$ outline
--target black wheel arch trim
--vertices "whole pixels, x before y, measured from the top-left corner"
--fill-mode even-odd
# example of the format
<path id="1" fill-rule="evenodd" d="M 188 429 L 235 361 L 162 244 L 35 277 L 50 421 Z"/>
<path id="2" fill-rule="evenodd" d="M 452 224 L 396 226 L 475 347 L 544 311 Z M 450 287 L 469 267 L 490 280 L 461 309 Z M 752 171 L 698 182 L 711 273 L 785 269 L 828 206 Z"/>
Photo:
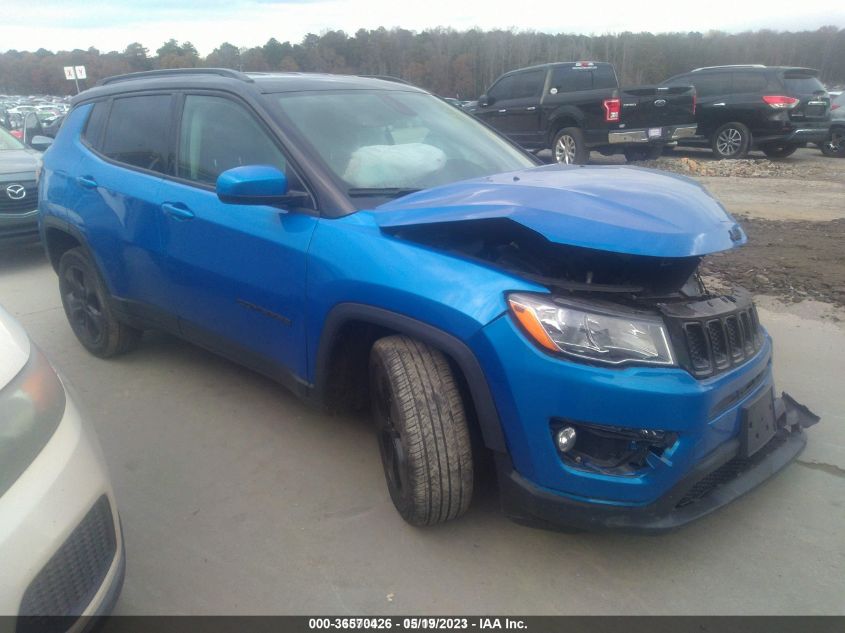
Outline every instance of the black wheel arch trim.
<path id="1" fill-rule="evenodd" d="M 76 240 L 92 261 L 99 266 L 98 260 L 94 256 L 93 252 L 89 246 L 86 237 L 80 229 L 66 221 L 51 215 L 42 215 L 40 219 L 40 230 L 43 246 L 54 271 L 58 273 L 58 259 L 54 260 L 51 256 L 50 251 L 50 246 L 47 235 L 49 229 L 54 229 L 66 234 Z"/>
<path id="2" fill-rule="evenodd" d="M 341 303 L 332 308 L 324 323 L 316 359 L 315 378 L 315 397 L 320 400 L 326 392 L 330 358 L 333 347 L 343 326 L 352 321 L 360 321 L 383 327 L 417 339 L 438 349 L 447 355 L 458 365 L 466 380 L 477 416 L 484 443 L 491 450 L 506 453 L 507 447 L 501 426 L 499 414 L 483 370 L 475 355 L 467 345 L 452 335 L 432 325 L 398 313 L 370 305 L 354 303 Z"/>

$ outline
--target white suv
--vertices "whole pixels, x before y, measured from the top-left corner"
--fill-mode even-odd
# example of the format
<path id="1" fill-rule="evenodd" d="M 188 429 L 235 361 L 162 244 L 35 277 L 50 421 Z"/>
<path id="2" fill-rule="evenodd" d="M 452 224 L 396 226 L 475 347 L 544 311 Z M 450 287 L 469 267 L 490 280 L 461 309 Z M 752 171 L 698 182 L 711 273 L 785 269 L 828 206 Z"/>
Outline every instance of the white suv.
<path id="1" fill-rule="evenodd" d="M 64 385 L 40 350 L 31 342 L 22 327 L 0 307 L 0 562 L 0 615 L 36 616 L 20 618 L 16 631 L 44 630 L 43 615 L 71 616 L 66 623 L 71 629 L 82 625 L 75 616 L 101 615 L 111 610 L 122 588 L 125 563 L 122 533 L 106 466 L 94 430 L 80 415 Z"/>

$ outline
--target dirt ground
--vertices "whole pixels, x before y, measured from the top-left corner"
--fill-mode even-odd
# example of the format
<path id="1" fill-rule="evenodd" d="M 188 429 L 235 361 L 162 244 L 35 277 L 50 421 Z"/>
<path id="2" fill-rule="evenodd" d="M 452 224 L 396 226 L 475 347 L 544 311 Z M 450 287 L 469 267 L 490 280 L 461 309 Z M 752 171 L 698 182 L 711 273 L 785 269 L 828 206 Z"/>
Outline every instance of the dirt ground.
<path id="1" fill-rule="evenodd" d="M 845 160 L 823 156 L 814 146 L 798 151 L 787 159 L 772 161 L 759 154 L 753 154 L 750 161 L 714 161 L 707 151 L 677 150 L 655 161 L 643 161 L 640 166 L 683 174 L 701 182 L 742 225 L 748 236 L 748 243 L 741 248 L 706 258 L 701 269 L 704 275 L 717 285 L 729 286 L 740 285 L 759 295 L 771 295 L 789 303 L 812 299 L 845 308 Z M 605 158 L 594 153 L 592 162 L 599 164 L 625 161 L 617 157 Z"/>

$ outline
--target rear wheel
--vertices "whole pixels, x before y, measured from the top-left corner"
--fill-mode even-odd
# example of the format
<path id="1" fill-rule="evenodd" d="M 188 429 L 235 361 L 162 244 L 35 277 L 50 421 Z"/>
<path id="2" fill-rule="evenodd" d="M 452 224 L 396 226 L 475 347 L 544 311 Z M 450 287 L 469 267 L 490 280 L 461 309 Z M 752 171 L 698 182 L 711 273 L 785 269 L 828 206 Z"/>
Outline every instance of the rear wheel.
<path id="1" fill-rule="evenodd" d="M 82 248 L 73 248 L 63 254 L 59 263 L 59 286 L 63 307 L 70 326 L 80 342 L 91 353 L 104 359 L 128 351 L 136 345 L 142 332 L 119 321 L 109 306 L 109 295 L 96 267 Z"/>
<path id="2" fill-rule="evenodd" d="M 655 160 L 661 156 L 663 152 L 663 145 L 650 145 L 643 147 L 627 147 L 623 149 L 625 157 L 628 162 L 632 162 L 648 160 Z"/>
<path id="3" fill-rule="evenodd" d="M 473 461 L 466 415 L 456 381 L 448 362 L 440 352 L 412 339 L 402 336 L 390 336 L 378 340 L 373 347 L 370 358 L 370 385 L 372 409 L 377 428 L 379 446 L 389 493 L 398 513 L 409 523 L 419 526 L 431 525 L 456 518 L 468 509 L 473 490 Z"/>
<path id="4" fill-rule="evenodd" d="M 837 157 L 845 157 L 845 128 L 839 127 L 831 128 L 831 129 L 827 139 L 820 145 L 820 149 L 826 156 Z"/>
<path id="5" fill-rule="evenodd" d="M 763 151 L 768 158 L 776 159 L 785 158 L 792 155 L 800 146 L 798 145 L 777 145 L 773 146 L 768 146 L 763 148 Z"/>
<path id="6" fill-rule="evenodd" d="M 553 142 L 553 155 L 557 163 L 562 164 L 585 164 L 588 162 L 590 153 L 586 146 L 586 144 L 582 130 L 576 127 L 568 127 L 560 130 L 556 135 Z"/>
<path id="7" fill-rule="evenodd" d="M 751 135 L 750 131 L 744 124 L 737 122 L 732 122 L 721 126 L 716 130 L 711 139 L 711 148 L 718 159 L 740 159 L 746 157 L 751 145 Z"/>

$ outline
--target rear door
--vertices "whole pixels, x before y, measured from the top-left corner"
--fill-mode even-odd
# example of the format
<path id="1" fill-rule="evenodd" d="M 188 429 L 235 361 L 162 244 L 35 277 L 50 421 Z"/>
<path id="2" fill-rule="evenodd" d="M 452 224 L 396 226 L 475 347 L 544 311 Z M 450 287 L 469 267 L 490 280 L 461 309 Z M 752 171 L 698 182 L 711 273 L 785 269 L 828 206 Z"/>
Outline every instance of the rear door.
<path id="1" fill-rule="evenodd" d="M 177 307 L 183 334 L 198 343 L 272 374 L 279 365 L 305 377 L 304 310 L 307 248 L 318 218 L 312 214 L 265 205 L 236 205 L 222 202 L 215 193 L 216 178 L 227 169 L 248 165 L 273 165 L 286 173 L 292 190 L 303 186 L 267 126 L 245 102 L 223 93 L 185 94 L 177 139 L 176 179 L 167 181 L 163 187 L 160 210 L 163 221 L 163 249 L 169 270 L 168 287 L 169 300 Z"/>
<path id="2" fill-rule="evenodd" d="M 75 184 L 78 196 L 70 221 L 81 228 L 87 237 L 111 292 L 114 296 L 137 303 L 167 308 L 167 301 L 163 294 L 165 274 L 160 257 L 159 197 L 164 175 L 171 173 L 173 166 L 171 145 L 174 99 L 169 93 L 145 94 L 118 97 L 95 104 L 83 135 L 83 141 L 92 151 L 85 152 L 75 171 Z"/>

